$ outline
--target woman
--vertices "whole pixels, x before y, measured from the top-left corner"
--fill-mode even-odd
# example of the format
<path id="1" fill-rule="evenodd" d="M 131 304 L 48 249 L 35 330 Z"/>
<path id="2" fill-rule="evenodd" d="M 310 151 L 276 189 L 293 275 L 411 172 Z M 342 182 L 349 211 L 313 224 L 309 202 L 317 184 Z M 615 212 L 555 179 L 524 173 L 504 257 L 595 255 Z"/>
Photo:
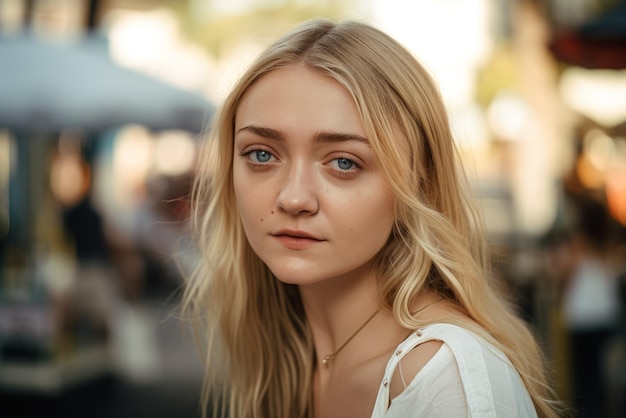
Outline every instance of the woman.
<path id="1" fill-rule="evenodd" d="M 193 226 L 202 257 L 186 288 L 184 307 L 196 318 L 200 318 L 206 338 L 206 373 L 204 405 L 214 399 L 220 406 L 216 413 L 238 418 L 464 416 L 479 417 L 556 416 L 537 344 L 526 326 L 504 302 L 486 273 L 485 247 L 462 182 L 446 114 L 435 85 L 409 52 L 383 33 L 362 23 L 313 21 L 300 26 L 268 48 L 241 79 L 223 105 L 202 155 L 194 191 Z"/>

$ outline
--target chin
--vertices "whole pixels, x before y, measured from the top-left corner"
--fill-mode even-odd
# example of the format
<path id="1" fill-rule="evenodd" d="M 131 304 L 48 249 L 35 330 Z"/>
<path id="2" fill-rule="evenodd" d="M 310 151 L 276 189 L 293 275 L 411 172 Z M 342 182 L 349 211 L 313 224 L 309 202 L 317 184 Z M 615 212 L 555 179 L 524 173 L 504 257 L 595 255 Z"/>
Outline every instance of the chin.
<path id="1" fill-rule="evenodd" d="M 319 279 L 307 277 L 300 274 L 286 274 L 283 272 L 279 272 L 277 275 L 276 272 L 272 271 L 277 280 L 285 284 L 298 285 L 303 285 L 312 284 L 320 280 Z"/>
<path id="2" fill-rule="evenodd" d="M 286 268 L 284 265 L 277 268 L 273 268 L 268 266 L 276 279 L 285 284 L 298 285 L 308 285 L 323 281 L 323 279 L 318 275 L 310 275 L 311 271 L 316 271 L 310 267 L 294 269 Z"/>
<path id="3" fill-rule="evenodd" d="M 317 278 L 317 274 L 312 277 L 311 272 L 314 272 L 319 269 L 319 265 L 300 259 L 295 259 L 280 257 L 275 257 L 264 259 L 261 256 L 261 259 L 267 267 L 279 281 L 290 284 L 300 284 Z"/>

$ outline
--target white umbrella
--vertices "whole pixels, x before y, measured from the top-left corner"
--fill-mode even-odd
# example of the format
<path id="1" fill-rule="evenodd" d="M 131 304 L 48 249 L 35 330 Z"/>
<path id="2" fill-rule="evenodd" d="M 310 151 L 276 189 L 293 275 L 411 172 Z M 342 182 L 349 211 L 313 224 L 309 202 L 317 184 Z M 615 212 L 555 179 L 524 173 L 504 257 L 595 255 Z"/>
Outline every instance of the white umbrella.
<path id="1" fill-rule="evenodd" d="M 29 36 L 0 38 L 0 127 L 24 130 L 57 130 L 65 128 L 80 128 L 95 131 L 137 122 L 153 129 L 185 129 L 197 132 L 201 131 L 209 121 L 214 110 L 209 101 L 199 94 L 182 90 L 145 75 L 123 68 L 111 61 L 106 50 L 106 41 L 95 36 L 71 43 L 62 43 L 47 41 Z"/>

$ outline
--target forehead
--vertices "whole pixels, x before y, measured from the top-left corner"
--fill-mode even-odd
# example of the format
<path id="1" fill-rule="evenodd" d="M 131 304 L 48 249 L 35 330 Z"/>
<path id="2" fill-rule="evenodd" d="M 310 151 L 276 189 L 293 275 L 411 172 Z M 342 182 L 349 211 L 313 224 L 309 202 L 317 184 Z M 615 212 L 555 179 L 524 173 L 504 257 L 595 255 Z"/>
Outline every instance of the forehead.
<path id="1" fill-rule="evenodd" d="M 243 96 L 236 111 L 235 120 L 236 130 L 248 125 L 268 126 L 287 131 L 320 130 L 346 130 L 366 137 L 358 109 L 351 95 L 339 82 L 320 71 L 310 69 L 303 64 L 296 64 L 271 71 L 253 84 Z"/>

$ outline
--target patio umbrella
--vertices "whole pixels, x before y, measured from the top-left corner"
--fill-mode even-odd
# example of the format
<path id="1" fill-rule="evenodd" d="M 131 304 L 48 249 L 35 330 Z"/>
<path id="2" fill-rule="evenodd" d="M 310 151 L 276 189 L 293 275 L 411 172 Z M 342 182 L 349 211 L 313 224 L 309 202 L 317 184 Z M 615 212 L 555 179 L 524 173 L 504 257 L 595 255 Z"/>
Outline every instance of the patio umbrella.
<path id="1" fill-rule="evenodd" d="M 213 115 L 213 108 L 210 102 L 199 94 L 179 89 L 150 77 L 117 65 L 108 57 L 105 39 L 94 36 L 70 43 L 48 41 L 30 36 L 0 37 L 0 127 L 24 130 L 37 130 L 54 131 L 66 128 L 80 128 L 90 131 L 97 131 L 130 123 L 140 123 L 152 129 L 184 129 L 199 133 Z"/>

